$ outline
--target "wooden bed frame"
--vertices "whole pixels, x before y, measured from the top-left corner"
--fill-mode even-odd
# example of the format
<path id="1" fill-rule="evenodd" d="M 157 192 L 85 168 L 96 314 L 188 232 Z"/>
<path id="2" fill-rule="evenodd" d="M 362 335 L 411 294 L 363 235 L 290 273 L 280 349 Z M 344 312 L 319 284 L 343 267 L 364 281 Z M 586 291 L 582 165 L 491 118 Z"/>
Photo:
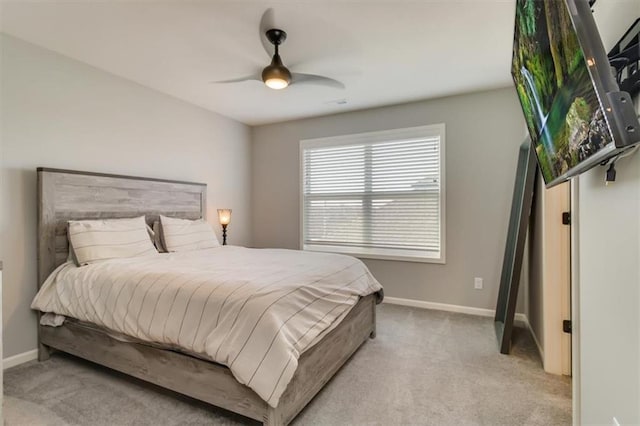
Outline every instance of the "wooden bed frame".
<path id="1" fill-rule="evenodd" d="M 252 390 L 236 381 L 229 369 L 222 365 L 179 352 L 142 343 L 124 342 L 115 339 L 96 326 L 76 321 L 67 321 L 59 327 L 38 326 L 38 360 L 47 360 L 52 349 L 63 351 L 163 387 L 273 426 L 286 425 L 303 409 L 359 347 L 370 337 L 375 338 L 376 294 L 361 298 L 340 324 L 315 345 L 300 356 L 298 368 L 276 408 L 271 407 Z M 38 289 L 56 267 L 65 262 L 68 255 L 67 220 L 132 217 L 145 215 L 150 223 L 156 220 L 159 214 L 189 219 L 206 218 L 206 184 L 42 168 L 38 168 Z"/>

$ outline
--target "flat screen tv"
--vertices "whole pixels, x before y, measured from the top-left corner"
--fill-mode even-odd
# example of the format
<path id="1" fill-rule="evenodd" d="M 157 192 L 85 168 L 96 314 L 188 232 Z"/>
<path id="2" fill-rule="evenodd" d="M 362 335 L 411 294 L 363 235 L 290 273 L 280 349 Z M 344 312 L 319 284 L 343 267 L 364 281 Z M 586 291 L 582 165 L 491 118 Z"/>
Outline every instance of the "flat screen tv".
<path id="1" fill-rule="evenodd" d="M 517 0 L 512 62 L 511 71 L 540 168 L 547 187 L 553 186 L 574 176 L 621 153 L 640 141 L 640 127 L 630 95 L 621 91 L 617 85 L 587 0 Z"/>

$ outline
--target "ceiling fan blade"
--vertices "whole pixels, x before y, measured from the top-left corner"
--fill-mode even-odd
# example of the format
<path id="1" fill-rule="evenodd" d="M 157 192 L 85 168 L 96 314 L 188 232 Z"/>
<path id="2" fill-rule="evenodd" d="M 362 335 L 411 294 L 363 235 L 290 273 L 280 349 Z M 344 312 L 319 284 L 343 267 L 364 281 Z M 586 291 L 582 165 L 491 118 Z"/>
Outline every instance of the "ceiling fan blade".
<path id="1" fill-rule="evenodd" d="M 292 73 L 292 77 L 293 83 L 304 83 L 321 85 L 334 88 L 341 89 L 345 89 L 345 85 L 341 82 L 337 80 L 327 77 L 318 75 L 302 73 Z"/>
<path id="2" fill-rule="evenodd" d="M 270 29 L 277 28 L 275 24 L 275 17 L 273 8 L 268 8 L 263 14 L 260 21 L 259 30 L 259 34 L 260 40 L 265 51 L 270 58 L 272 57 L 274 50 L 273 44 L 267 39 L 266 35 L 266 31 Z"/>
<path id="3" fill-rule="evenodd" d="M 210 83 L 221 84 L 233 83 L 237 83 L 247 81 L 253 81 L 253 80 L 257 81 L 262 82 L 261 76 L 256 74 L 251 75 L 237 78 L 224 80 L 211 81 Z"/>

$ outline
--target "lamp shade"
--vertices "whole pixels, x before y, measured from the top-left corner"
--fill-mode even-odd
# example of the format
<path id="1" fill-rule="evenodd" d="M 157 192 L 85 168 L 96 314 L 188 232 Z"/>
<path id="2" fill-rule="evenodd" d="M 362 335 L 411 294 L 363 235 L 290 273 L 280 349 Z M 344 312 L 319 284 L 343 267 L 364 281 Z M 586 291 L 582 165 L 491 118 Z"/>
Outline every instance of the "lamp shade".
<path id="1" fill-rule="evenodd" d="M 217 209 L 218 213 L 219 221 L 221 225 L 228 225 L 230 222 L 232 210 L 230 209 Z"/>

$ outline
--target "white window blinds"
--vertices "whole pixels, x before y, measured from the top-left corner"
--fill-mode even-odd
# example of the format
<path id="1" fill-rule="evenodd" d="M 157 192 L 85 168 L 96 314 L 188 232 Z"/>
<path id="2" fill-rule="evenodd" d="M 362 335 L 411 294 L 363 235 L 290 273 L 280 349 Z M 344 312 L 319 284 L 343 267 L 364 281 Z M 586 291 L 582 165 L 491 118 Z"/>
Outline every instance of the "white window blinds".
<path id="1" fill-rule="evenodd" d="M 443 261 L 443 158 L 444 124 L 331 138 L 301 141 L 302 189 L 302 244 L 304 249 L 343 252 L 364 257 Z"/>

